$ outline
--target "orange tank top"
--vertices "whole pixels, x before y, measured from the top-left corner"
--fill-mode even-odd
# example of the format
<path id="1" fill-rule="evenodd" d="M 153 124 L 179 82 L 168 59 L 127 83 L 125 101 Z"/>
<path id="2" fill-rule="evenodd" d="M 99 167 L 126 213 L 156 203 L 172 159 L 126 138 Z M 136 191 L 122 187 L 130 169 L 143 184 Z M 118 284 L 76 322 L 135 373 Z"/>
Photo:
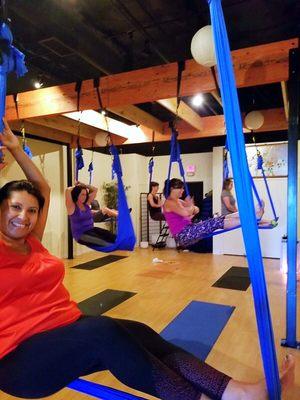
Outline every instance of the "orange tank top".
<path id="1" fill-rule="evenodd" d="M 64 265 L 62 261 L 49 253 L 34 236 L 29 236 L 27 241 L 31 248 L 30 254 L 26 255 L 19 254 L 11 250 L 4 242 L 0 240 L 0 359 L 18 346 L 21 342 L 35 334 L 65 325 L 75 321 L 82 315 L 76 303 L 70 300 L 70 295 L 63 285 L 64 271 Z"/>

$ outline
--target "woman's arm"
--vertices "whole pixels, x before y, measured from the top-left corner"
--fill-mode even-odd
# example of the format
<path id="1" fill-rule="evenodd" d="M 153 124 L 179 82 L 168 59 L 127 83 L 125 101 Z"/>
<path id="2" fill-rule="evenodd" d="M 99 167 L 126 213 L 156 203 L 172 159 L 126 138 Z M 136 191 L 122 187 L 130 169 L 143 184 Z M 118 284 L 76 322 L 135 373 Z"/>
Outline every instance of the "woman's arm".
<path id="1" fill-rule="evenodd" d="M 88 199 L 86 203 L 87 205 L 91 205 L 92 202 L 96 197 L 98 190 L 99 189 L 91 185 L 80 183 L 82 182 L 75 182 L 78 184 L 85 187 L 87 189 L 88 189 L 89 194 L 88 195 Z"/>
<path id="2" fill-rule="evenodd" d="M 50 198 L 50 187 L 42 174 L 31 159 L 26 154 L 21 147 L 17 138 L 13 133 L 10 128 L 7 122 L 4 119 L 4 131 L 0 134 L 0 138 L 3 144 L 10 152 L 23 171 L 26 177 L 35 187 L 39 189 L 41 193 L 45 200 L 44 207 L 40 211 L 38 220 L 36 225 L 32 233 L 40 240 L 42 240 L 43 235 L 45 227 L 47 220 Z"/>
<path id="3" fill-rule="evenodd" d="M 72 191 L 75 186 L 70 186 L 72 187 L 68 187 L 65 191 L 65 204 L 67 209 L 67 213 L 68 215 L 72 215 L 74 213 L 75 209 L 75 203 L 73 201 L 71 194 Z"/>
<path id="4" fill-rule="evenodd" d="M 195 206 L 185 207 L 181 202 L 177 202 L 169 199 L 167 199 L 164 204 L 164 210 L 168 212 L 173 212 L 181 216 L 186 217 L 194 216 Z"/>
<path id="5" fill-rule="evenodd" d="M 161 207 L 163 203 L 160 199 L 158 199 L 158 203 L 155 203 L 153 199 L 153 195 L 151 193 L 149 194 L 148 195 L 147 199 L 151 206 L 151 207 L 156 208 L 161 208 Z"/>

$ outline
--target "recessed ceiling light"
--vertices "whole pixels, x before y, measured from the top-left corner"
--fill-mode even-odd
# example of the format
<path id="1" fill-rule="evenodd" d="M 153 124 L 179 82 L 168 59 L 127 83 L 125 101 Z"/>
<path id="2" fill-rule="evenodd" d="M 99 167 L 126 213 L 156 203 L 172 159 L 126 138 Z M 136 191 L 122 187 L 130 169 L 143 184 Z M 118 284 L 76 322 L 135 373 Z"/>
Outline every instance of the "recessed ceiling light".
<path id="1" fill-rule="evenodd" d="M 43 85 L 43 82 L 41 80 L 37 80 L 33 82 L 35 83 L 33 84 L 36 89 L 40 89 Z"/>
<path id="2" fill-rule="evenodd" d="M 192 104 L 197 107 L 203 104 L 204 98 L 202 94 L 198 94 L 194 96 L 192 100 Z"/>

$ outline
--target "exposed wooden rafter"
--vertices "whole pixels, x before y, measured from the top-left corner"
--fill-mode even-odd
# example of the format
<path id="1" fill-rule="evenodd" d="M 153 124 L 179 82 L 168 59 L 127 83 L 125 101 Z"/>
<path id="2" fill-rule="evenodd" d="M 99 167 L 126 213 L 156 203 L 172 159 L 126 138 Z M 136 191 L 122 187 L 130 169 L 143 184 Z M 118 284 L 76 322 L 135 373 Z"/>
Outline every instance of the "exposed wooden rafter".
<path id="1" fill-rule="evenodd" d="M 127 119 L 128 120 L 133 122 L 134 124 L 146 126 L 156 132 L 163 134 L 164 125 L 163 122 L 158 119 L 150 114 L 133 105 L 127 105 L 123 106 L 108 108 L 108 110 L 115 114 Z"/>
<path id="2" fill-rule="evenodd" d="M 203 122 L 201 116 L 198 115 L 193 109 L 188 106 L 185 102 L 181 101 L 177 111 L 177 98 L 172 98 L 168 99 L 162 99 L 157 101 L 158 103 L 173 113 L 173 114 L 177 114 L 179 118 L 185 121 L 193 127 L 200 131 L 202 131 L 203 127 Z"/>
<path id="3" fill-rule="evenodd" d="M 177 88 L 177 63 L 164 65 L 102 77 L 100 80 L 101 96 L 104 108 L 118 107 L 130 104 L 135 104 L 175 97 Z M 290 49 L 298 46 L 298 38 L 232 51 L 232 57 L 234 66 L 236 82 L 238 87 L 245 87 L 263 85 L 288 80 L 288 54 Z M 77 110 L 77 94 L 75 90 L 75 84 L 62 85 L 19 94 L 18 104 L 19 118 L 16 112 L 13 96 L 7 96 L 7 102 L 6 115 L 8 120 L 23 119 L 33 117 L 73 112 Z M 211 92 L 216 89 L 213 77 L 209 68 L 202 67 L 192 60 L 188 60 L 182 76 L 181 91 L 181 96 L 188 96 L 200 92 Z M 98 100 L 92 80 L 83 81 L 81 92 L 80 110 L 93 109 L 98 109 Z"/>
<path id="4" fill-rule="evenodd" d="M 224 116 L 222 115 L 215 116 L 203 117 L 203 129 L 201 132 L 194 128 L 184 121 L 178 121 L 177 126 L 176 126 L 179 133 L 178 140 L 195 139 L 221 136 L 225 135 L 225 131 Z M 273 132 L 285 130 L 287 129 L 287 122 L 285 118 L 284 109 L 280 108 L 278 109 L 260 110 L 264 116 L 264 123 L 262 127 L 254 132 L 258 134 L 262 132 Z M 143 135 L 143 142 L 152 142 L 152 132 L 148 128 L 140 126 L 140 135 Z M 170 140 L 171 133 L 167 126 L 166 127 L 164 135 L 156 135 L 155 138 L 156 142 Z M 133 137 L 125 141 L 124 144 L 131 144 L 139 142 Z M 245 133 L 249 132 L 248 128 L 243 130 Z"/>
<path id="5" fill-rule="evenodd" d="M 283 100 L 284 108 L 286 118 L 287 122 L 289 118 L 289 104 L 288 99 L 287 86 L 285 81 L 282 81 L 281 84 L 281 88 Z"/>

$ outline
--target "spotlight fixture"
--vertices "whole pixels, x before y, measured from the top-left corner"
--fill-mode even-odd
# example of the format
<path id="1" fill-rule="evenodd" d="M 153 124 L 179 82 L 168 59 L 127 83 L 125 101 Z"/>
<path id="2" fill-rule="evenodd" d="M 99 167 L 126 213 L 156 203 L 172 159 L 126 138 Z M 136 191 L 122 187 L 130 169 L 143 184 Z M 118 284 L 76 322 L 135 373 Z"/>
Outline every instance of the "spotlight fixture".
<path id="1" fill-rule="evenodd" d="M 198 107 L 203 104 L 204 100 L 204 98 L 202 94 L 198 94 L 194 96 L 192 100 L 192 104 L 197 107 Z"/>
<path id="2" fill-rule="evenodd" d="M 33 84 L 34 88 L 39 89 L 43 86 L 44 83 L 43 82 L 41 78 L 37 78 L 39 79 L 34 80 Z"/>
<path id="3" fill-rule="evenodd" d="M 104 109 L 100 111 L 103 116 L 105 116 L 107 114 L 105 110 Z"/>

